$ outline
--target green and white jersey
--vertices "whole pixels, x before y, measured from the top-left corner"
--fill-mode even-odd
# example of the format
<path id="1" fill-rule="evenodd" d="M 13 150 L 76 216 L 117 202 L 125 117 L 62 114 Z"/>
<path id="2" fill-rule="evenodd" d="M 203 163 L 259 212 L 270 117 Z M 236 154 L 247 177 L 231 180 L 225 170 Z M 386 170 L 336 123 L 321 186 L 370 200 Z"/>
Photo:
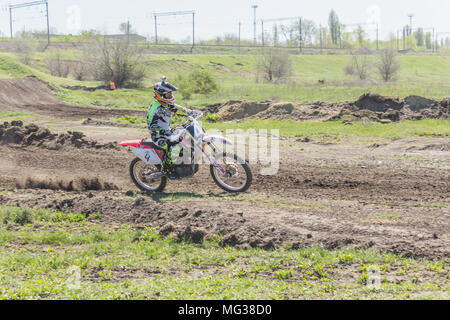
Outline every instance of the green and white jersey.
<path id="1" fill-rule="evenodd" d="M 155 101 L 149 108 L 147 114 L 147 118 L 148 130 L 153 134 L 170 134 L 170 121 L 172 113 L 179 115 L 188 116 L 189 110 L 180 106 L 174 104 L 170 104 L 166 106 L 162 106 L 159 101 Z"/>

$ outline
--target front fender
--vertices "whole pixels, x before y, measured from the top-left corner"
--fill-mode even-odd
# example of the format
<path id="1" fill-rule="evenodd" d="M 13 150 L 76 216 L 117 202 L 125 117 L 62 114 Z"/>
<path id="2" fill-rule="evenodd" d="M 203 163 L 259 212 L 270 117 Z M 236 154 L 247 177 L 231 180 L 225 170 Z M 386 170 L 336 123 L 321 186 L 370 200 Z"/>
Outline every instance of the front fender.
<path id="1" fill-rule="evenodd" d="M 220 144 L 227 145 L 232 146 L 230 145 L 234 145 L 229 140 L 224 138 L 225 137 L 217 136 L 206 136 L 204 137 L 203 138 L 203 143 L 207 144 L 208 143 L 216 142 Z"/>

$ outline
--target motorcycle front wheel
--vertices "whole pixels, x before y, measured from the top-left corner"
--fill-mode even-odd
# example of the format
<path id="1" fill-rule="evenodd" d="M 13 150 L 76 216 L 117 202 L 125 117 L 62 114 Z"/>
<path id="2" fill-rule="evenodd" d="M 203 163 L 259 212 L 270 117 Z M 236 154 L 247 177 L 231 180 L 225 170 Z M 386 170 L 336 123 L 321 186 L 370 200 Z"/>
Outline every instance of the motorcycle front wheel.
<path id="1" fill-rule="evenodd" d="M 130 165 L 130 174 L 133 181 L 137 187 L 143 191 L 148 192 L 162 192 L 165 188 L 167 184 L 167 177 L 163 176 L 158 178 L 152 178 L 151 176 L 152 174 L 160 172 L 161 168 L 161 165 L 150 166 L 140 159 L 136 157 Z"/>
<path id="2" fill-rule="evenodd" d="M 226 191 L 230 193 L 239 193 L 246 192 L 251 186 L 253 178 L 251 170 L 247 162 L 238 157 L 236 154 L 225 153 L 216 155 L 216 161 L 224 168 L 226 172 L 225 176 L 220 173 L 213 164 L 210 168 L 211 175 L 216 184 L 221 188 Z"/>

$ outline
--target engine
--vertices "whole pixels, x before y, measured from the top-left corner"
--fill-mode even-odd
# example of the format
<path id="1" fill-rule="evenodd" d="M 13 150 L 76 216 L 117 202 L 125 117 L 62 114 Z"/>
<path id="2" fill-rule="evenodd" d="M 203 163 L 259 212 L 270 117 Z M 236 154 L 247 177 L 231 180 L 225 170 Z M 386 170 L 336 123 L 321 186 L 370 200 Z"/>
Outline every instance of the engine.
<path id="1" fill-rule="evenodd" d="M 175 171 L 180 178 L 185 178 L 194 176 L 199 170 L 199 165 L 197 164 L 195 165 L 182 165 L 176 166 Z"/>

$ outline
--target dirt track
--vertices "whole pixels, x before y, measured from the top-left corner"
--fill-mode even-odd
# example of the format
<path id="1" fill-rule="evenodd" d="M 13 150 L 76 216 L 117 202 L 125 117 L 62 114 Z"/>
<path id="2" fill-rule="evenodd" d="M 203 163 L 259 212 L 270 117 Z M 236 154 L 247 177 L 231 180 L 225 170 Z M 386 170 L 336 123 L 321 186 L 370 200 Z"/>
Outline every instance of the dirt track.
<path id="1" fill-rule="evenodd" d="M 207 167 L 202 168 L 198 175 L 192 179 L 169 184 L 166 195 L 144 195 L 132 185 L 127 168 L 134 155 L 125 149 L 95 148 L 91 141 L 101 140 L 98 145 L 107 142 L 94 124 L 83 126 L 87 143 L 75 143 L 73 139 L 54 150 L 34 141 L 29 144 L 2 141 L 0 145 L 0 204 L 40 207 L 83 213 L 89 215 L 99 212 L 104 223 L 124 223 L 153 225 L 166 234 L 172 233 L 181 238 L 187 237 L 195 241 L 221 233 L 223 243 L 235 246 L 269 248 L 282 245 L 303 246 L 322 245 L 329 249 L 347 246 L 370 247 L 416 257 L 448 258 L 450 246 L 449 224 L 450 220 L 449 179 L 450 154 L 448 138 L 420 138 L 383 141 L 374 144 L 362 139 L 348 139 L 337 144 L 315 141 L 303 142 L 290 139 L 282 140 L 280 172 L 275 176 L 261 176 L 258 166 L 253 166 L 255 181 L 248 195 L 230 196 L 214 185 Z M 91 191 L 74 191 L 29 189 L 34 188 L 63 185 L 82 178 L 93 179 L 100 182 L 95 184 Z M 57 109 L 52 108 L 53 100 L 47 104 L 35 105 L 32 110 L 43 110 L 43 119 L 53 110 L 66 120 L 75 118 L 73 108 L 60 103 Z M 118 128 L 114 128 L 115 132 L 107 137 L 108 141 L 120 141 L 125 134 Z M 143 130 L 127 128 L 130 139 L 141 137 Z M 104 111 L 91 109 L 93 119 L 101 119 Z M 14 110 L 29 110 L 28 106 L 19 103 L 9 107 Z M 115 191 L 102 191 L 97 184 L 114 186 Z M 29 177 L 48 183 L 25 183 Z M 67 190 L 86 190 L 77 188 L 59 188 Z"/>
<path id="2" fill-rule="evenodd" d="M 342 247 L 347 245 L 366 246 L 418 257 L 440 258 L 449 256 L 450 240 L 448 231 L 449 221 L 448 151 L 425 150 L 418 153 L 436 160 L 420 162 L 394 158 L 393 154 L 412 146 L 446 145 L 443 139 L 421 140 L 399 141 L 375 150 L 356 145 L 327 145 L 290 141 L 281 153 L 281 169 L 278 176 L 261 176 L 257 167 L 252 167 L 256 174 L 254 185 L 249 194 L 236 197 L 228 196 L 215 187 L 206 167 L 193 179 L 170 184 L 166 193 L 174 193 L 180 201 L 170 201 L 170 196 L 159 195 L 149 196 L 139 193 L 131 183 L 127 169 L 133 155 L 126 150 L 77 148 L 70 144 L 57 151 L 33 145 L 28 147 L 11 144 L 0 146 L 0 188 L 6 190 L 0 194 L 0 203 L 27 206 L 51 208 L 89 214 L 100 212 L 104 222 L 151 224 L 168 233 L 174 233 L 180 237 L 196 235 L 201 238 L 219 233 L 223 235 L 223 242 L 230 245 L 270 247 L 288 244 L 296 246 L 321 244 L 328 248 Z M 26 189 L 13 190 L 29 177 L 37 177 L 43 180 L 69 180 L 100 177 L 103 182 L 118 186 L 119 191 L 99 191 L 69 192 Z M 134 191 L 131 197 L 124 194 L 130 190 Z"/>

